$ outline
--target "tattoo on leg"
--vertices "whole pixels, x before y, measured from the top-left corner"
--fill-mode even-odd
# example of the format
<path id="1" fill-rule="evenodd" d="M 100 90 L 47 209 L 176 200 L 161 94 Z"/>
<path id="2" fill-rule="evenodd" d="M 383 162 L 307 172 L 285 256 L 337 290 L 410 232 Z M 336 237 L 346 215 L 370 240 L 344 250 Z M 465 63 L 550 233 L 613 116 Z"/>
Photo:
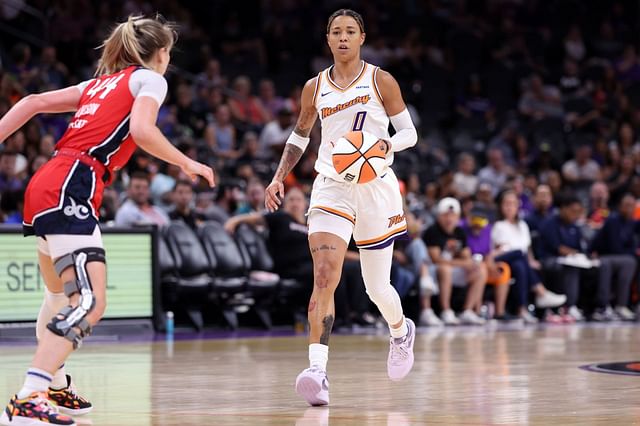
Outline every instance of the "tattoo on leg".
<path id="1" fill-rule="evenodd" d="M 312 312 L 315 309 L 316 305 L 316 301 L 312 299 L 309 303 L 308 310 L 308 312 Z"/>
<path id="2" fill-rule="evenodd" d="M 334 319 L 333 315 L 328 315 L 324 317 L 323 322 L 323 330 L 322 334 L 320 338 L 320 344 L 328 345 L 330 335 L 334 321 Z"/>
<path id="3" fill-rule="evenodd" d="M 335 251 L 336 249 L 336 247 L 334 246 L 330 246 L 326 244 L 324 244 L 319 247 L 312 247 L 311 249 L 311 253 L 313 254 L 319 251 Z"/>

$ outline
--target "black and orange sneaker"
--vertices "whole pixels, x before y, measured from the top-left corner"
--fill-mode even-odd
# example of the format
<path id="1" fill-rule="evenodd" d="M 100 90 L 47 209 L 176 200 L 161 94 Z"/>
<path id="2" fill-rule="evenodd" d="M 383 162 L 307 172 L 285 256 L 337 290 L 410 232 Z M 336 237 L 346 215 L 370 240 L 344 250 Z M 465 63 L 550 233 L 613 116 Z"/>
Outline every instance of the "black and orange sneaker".
<path id="1" fill-rule="evenodd" d="M 83 397 L 78 395 L 69 375 L 66 375 L 67 387 L 58 390 L 49 388 L 47 395 L 48 399 L 55 404 L 62 413 L 75 416 L 86 414 L 90 412 L 93 408 L 91 403 Z"/>
<path id="2" fill-rule="evenodd" d="M 53 425 L 76 426 L 76 424 L 72 418 L 66 415 L 59 413 L 57 409 L 47 398 L 46 392 L 35 392 L 23 399 L 18 399 L 17 395 L 12 398 L 0 416 L 0 424 L 8 426 L 15 425 L 45 425 L 49 426 Z"/>

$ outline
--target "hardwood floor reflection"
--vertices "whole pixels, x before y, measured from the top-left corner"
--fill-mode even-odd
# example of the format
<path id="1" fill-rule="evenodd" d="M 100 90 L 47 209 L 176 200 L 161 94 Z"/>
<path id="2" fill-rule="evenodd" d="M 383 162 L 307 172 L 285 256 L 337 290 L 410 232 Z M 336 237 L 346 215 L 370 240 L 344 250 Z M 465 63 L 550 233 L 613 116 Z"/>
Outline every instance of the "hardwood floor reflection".
<path id="1" fill-rule="evenodd" d="M 471 425 L 524 424 L 547 425 L 627 425 L 640 423 L 640 377 L 601 374 L 579 369 L 581 365 L 597 362 L 640 360 L 640 326 L 620 324 L 604 326 L 564 326 L 497 331 L 490 329 L 449 329 L 441 331 L 420 330 L 415 346 L 416 364 L 410 376 L 404 382 L 391 382 L 386 375 L 387 338 L 382 335 L 332 336 L 329 366 L 332 405 L 325 408 L 310 408 L 293 393 L 294 378 L 308 363 L 304 336 L 241 339 L 177 341 L 170 345 L 165 342 L 125 343 L 90 343 L 74 354 L 67 365 L 80 391 L 95 404 L 92 415 L 77 418 L 78 424 L 113 425 L 285 425 L 308 426 L 346 425 L 389 425 L 398 426 L 424 424 Z M 7 399 L 20 385 L 34 347 L 1 345 L 0 350 L 0 397 Z"/>

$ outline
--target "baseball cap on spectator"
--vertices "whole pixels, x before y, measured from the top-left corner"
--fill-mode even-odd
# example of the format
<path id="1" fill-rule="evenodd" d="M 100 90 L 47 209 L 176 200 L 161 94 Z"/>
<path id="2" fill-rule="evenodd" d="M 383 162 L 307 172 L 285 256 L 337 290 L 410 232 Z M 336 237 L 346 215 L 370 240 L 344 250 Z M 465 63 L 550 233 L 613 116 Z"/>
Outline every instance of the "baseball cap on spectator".
<path id="1" fill-rule="evenodd" d="M 450 197 L 446 197 L 439 201 L 437 208 L 437 213 L 438 215 L 450 212 L 453 212 L 459 215 L 461 211 L 461 207 L 459 202 L 457 199 Z"/>
<path id="2" fill-rule="evenodd" d="M 483 228 L 489 224 L 489 215 L 482 209 L 475 208 L 471 210 L 469 217 L 469 224 L 472 226 L 476 226 L 480 228 Z"/>

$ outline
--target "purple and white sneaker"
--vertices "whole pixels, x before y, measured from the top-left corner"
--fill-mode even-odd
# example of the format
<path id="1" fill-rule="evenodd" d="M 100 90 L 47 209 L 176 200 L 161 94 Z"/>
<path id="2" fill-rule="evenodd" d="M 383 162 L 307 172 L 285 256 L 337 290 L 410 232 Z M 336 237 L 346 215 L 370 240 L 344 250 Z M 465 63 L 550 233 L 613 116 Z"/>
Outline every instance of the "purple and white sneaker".
<path id="1" fill-rule="evenodd" d="M 329 405 L 329 384 L 326 372 L 319 367 L 313 366 L 302 371 L 297 377 L 295 385 L 296 393 L 305 399 L 307 403 L 313 406 Z"/>
<path id="2" fill-rule="evenodd" d="M 413 350 L 415 338 L 415 323 L 410 319 L 406 317 L 408 332 L 406 336 L 401 338 L 395 338 L 391 337 L 390 342 L 390 348 L 387 365 L 388 369 L 388 375 L 391 380 L 396 381 L 402 380 L 410 371 L 414 363 L 414 355 Z"/>

